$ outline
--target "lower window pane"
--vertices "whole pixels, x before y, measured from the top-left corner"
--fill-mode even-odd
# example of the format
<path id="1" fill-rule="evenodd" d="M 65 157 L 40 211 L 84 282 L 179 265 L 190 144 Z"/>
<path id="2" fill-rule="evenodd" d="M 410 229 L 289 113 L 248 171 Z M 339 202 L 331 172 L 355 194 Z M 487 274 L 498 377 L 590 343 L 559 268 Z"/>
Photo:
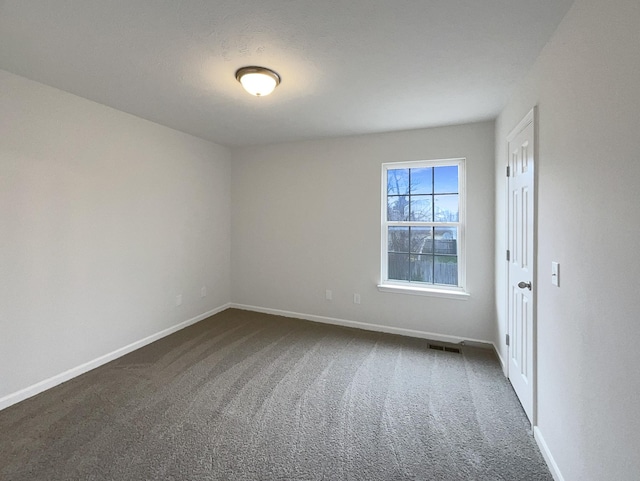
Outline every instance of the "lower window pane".
<path id="1" fill-rule="evenodd" d="M 457 244 L 458 232 L 458 227 L 433 227 L 413 226 L 409 227 L 391 226 L 388 229 L 388 262 L 387 279 L 391 280 L 450 286 L 458 286 L 458 248 Z"/>
<path id="2" fill-rule="evenodd" d="M 437 284 L 451 285 L 458 286 L 458 273 L 457 256 L 435 256 L 434 275 L 434 283 Z"/>
<path id="3" fill-rule="evenodd" d="M 411 255 L 411 281 L 420 282 L 433 283 L 433 256 L 429 255 Z"/>
<path id="4" fill-rule="evenodd" d="M 434 254 L 457 255 L 457 227 L 436 227 L 434 235 L 435 239 L 434 244 Z"/>
<path id="5" fill-rule="evenodd" d="M 410 258 L 409 254 L 393 253 L 388 253 L 388 278 L 391 280 L 410 280 L 409 274 L 410 270 Z"/>
<path id="6" fill-rule="evenodd" d="M 410 227 L 389 227 L 388 236 L 388 251 L 392 252 L 409 253 L 409 237 Z"/>
<path id="7" fill-rule="evenodd" d="M 410 240 L 411 253 L 420 254 L 433 252 L 433 236 L 432 227 L 411 227 L 411 242 Z"/>

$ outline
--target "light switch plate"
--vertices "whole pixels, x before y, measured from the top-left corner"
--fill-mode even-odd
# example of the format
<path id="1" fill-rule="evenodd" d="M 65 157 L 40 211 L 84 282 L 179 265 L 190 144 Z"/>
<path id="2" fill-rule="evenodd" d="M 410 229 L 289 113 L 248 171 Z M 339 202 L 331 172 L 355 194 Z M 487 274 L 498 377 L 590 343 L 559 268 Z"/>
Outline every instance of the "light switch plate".
<path id="1" fill-rule="evenodd" d="M 559 263 L 557 262 L 552 262 L 552 266 L 551 279 L 553 285 L 558 286 L 559 286 Z"/>

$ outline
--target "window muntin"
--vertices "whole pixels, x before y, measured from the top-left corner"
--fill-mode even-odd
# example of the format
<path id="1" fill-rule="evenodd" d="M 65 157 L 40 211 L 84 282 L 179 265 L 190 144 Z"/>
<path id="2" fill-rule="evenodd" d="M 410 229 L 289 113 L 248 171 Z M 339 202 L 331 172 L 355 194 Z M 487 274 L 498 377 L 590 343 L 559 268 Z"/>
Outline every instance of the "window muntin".
<path id="1" fill-rule="evenodd" d="M 423 288 L 464 290 L 464 252 L 463 248 L 464 224 L 464 159 L 425 161 L 383 164 L 382 251 L 382 283 L 399 284 Z"/>

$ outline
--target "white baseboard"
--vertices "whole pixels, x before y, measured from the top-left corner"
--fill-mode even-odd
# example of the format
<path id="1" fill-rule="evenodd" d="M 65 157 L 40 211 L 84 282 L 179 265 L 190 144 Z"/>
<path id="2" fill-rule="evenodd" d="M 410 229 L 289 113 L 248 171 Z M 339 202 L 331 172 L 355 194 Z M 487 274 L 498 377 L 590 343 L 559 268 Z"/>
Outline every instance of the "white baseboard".
<path id="1" fill-rule="evenodd" d="M 336 318 L 308 314 L 289 311 L 235 303 L 231 303 L 229 307 L 238 309 L 301 319 L 322 323 L 354 328 L 370 331 L 389 333 L 418 338 L 457 344 L 466 341 L 476 343 L 485 344 L 490 347 L 494 344 L 489 341 L 460 337 L 410 329 L 367 323 Z"/>
<path id="2" fill-rule="evenodd" d="M 12 405 L 31 397 L 109 362 L 151 343 L 218 313 L 232 306 L 228 303 L 224 305 L 199 315 L 137 341 L 78 366 L 68 370 L 23 389 L 0 398 L 0 411 Z"/>
<path id="3" fill-rule="evenodd" d="M 562 475 L 548 447 L 540 430 L 536 425 L 533 429 L 535 439 L 544 458 L 555 481 L 564 481 L 565 478 Z"/>
<path id="4" fill-rule="evenodd" d="M 495 343 L 491 343 L 495 352 L 496 355 L 501 365 L 503 373 L 504 373 L 506 377 L 507 374 L 506 365 L 504 360 L 500 354 L 500 353 Z"/>

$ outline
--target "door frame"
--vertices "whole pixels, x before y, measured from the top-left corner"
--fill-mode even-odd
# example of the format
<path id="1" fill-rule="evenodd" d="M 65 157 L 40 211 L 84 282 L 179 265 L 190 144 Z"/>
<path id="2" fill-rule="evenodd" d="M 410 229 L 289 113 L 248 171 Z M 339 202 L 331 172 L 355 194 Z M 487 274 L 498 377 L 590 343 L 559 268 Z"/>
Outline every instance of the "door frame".
<path id="1" fill-rule="evenodd" d="M 532 276 L 532 283 L 534 287 L 532 291 L 532 396 L 531 423 L 533 427 L 537 426 L 537 412 L 538 390 L 537 374 L 538 370 L 537 327 L 538 283 L 537 267 L 538 253 L 538 172 L 538 109 L 535 105 L 510 132 L 507 139 L 505 148 L 507 152 L 505 168 L 505 174 L 510 160 L 509 144 L 520 132 L 533 122 L 533 164 L 534 168 L 533 175 L 533 232 L 532 247 L 533 251 Z M 506 308 L 505 327 L 506 334 L 511 337 L 510 328 L 510 285 L 509 262 L 505 255 L 505 275 L 506 283 L 504 287 Z M 507 175 L 505 186 L 505 203 L 506 223 L 505 238 L 507 249 L 509 248 L 510 222 L 509 199 L 509 189 L 510 177 Z M 505 367 L 505 375 L 509 379 L 509 356 L 510 346 L 506 346 L 507 352 Z"/>

